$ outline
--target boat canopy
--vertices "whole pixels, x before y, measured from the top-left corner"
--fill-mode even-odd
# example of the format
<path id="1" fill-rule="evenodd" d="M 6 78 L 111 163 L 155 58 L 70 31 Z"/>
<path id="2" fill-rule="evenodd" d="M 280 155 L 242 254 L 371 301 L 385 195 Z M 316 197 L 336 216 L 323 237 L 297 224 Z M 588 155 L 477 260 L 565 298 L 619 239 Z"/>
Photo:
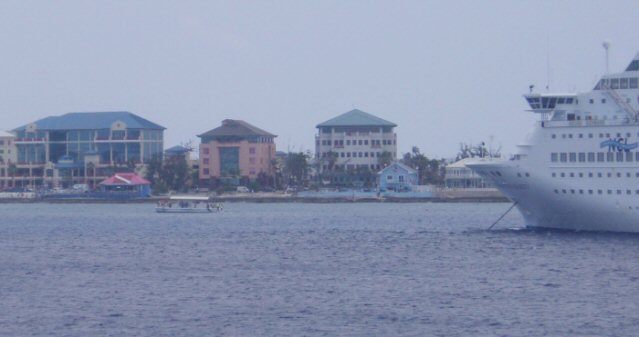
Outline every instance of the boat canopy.
<path id="1" fill-rule="evenodd" d="M 182 201 L 208 201 L 210 197 L 206 196 L 171 196 L 170 195 L 169 200 Z"/>

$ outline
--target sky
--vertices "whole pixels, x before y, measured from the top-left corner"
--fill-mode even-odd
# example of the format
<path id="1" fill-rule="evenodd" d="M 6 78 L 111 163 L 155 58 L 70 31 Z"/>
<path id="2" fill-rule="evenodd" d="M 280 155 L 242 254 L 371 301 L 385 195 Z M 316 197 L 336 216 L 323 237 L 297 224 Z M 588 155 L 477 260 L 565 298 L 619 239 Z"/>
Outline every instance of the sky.
<path id="1" fill-rule="evenodd" d="M 614 0 L 548 1 L 341 1 L 157 1 L 0 1 L 0 129 L 12 129 L 45 117 L 71 112 L 130 111 L 165 127 L 165 148 L 189 142 L 200 143 L 197 135 L 219 126 L 224 119 L 240 119 L 277 135 L 276 146 L 281 151 L 314 151 L 315 125 L 356 108 L 397 124 L 398 151 L 405 154 L 415 145 L 430 158 L 454 158 L 462 143 L 475 144 L 483 141 L 506 155 L 514 152 L 537 120 L 522 98 L 532 83 L 537 91 L 588 92 L 607 67 L 602 41 L 610 41 L 609 67 L 611 72 L 622 71 L 639 50 L 639 1 Z"/>

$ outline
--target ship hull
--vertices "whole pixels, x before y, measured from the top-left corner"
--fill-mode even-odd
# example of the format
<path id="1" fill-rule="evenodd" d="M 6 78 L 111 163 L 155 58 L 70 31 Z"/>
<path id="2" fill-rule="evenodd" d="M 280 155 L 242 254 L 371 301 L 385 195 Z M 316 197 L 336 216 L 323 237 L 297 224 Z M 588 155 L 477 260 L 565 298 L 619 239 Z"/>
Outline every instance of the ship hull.
<path id="1" fill-rule="evenodd" d="M 555 180 L 537 175 L 525 174 L 533 169 L 526 167 L 526 163 L 507 161 L 484 161 L 468 165 L 486 179 L 491 180 L 500 191 L 514 203 L 524 219 L 527 228 L 546 228 L 566 230 L 585 231 L 639 232 L 639 198 L 635 193 L 635 189 L 614 189 L 611 195 L 606 188 L 600 195 L 597 189 L 590 189 L 579 185 L 580 181 L 573 181 L 572 185 L 559 183 Z"/>

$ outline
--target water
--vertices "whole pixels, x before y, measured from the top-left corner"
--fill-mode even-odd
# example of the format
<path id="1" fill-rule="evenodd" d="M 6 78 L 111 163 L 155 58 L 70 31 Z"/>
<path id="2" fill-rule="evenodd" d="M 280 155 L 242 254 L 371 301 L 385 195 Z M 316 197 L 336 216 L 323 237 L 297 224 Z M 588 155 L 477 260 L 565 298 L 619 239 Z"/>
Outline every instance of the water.
<path id="1" fill-rule="evenodd" d="M 502 203 L 476 204 L 267 204 L 231 203 L 219 214 L 155 214 L 152 205 L 104 205 L 0 204 L 0 336 L 428 336 L 630 336 L 639 331 L 639 235 L 550 232 L 521 231 L 522 221 L 516 211 L 509 214 L 491 231 L 486 230 L 510 205 Z"/>

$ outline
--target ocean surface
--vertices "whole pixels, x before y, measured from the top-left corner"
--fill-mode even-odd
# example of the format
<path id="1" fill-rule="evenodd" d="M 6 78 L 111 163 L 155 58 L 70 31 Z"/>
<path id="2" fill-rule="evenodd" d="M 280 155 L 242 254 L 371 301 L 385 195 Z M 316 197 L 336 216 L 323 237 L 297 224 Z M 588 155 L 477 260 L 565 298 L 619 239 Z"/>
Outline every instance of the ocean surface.
<path id="1" fill-rule="evenodd" d="M 221 214 L 156 214 L 152 204 L 0 204 L 0 336 L 637 336 L 639 332 L 639 235 L 583 233 L 525 230 L 517 211 L 510 212 L 493 230 L 486 230 L 510 205 L 506 203 L 450 203 L 272 204 L 228 203 Z"/>

